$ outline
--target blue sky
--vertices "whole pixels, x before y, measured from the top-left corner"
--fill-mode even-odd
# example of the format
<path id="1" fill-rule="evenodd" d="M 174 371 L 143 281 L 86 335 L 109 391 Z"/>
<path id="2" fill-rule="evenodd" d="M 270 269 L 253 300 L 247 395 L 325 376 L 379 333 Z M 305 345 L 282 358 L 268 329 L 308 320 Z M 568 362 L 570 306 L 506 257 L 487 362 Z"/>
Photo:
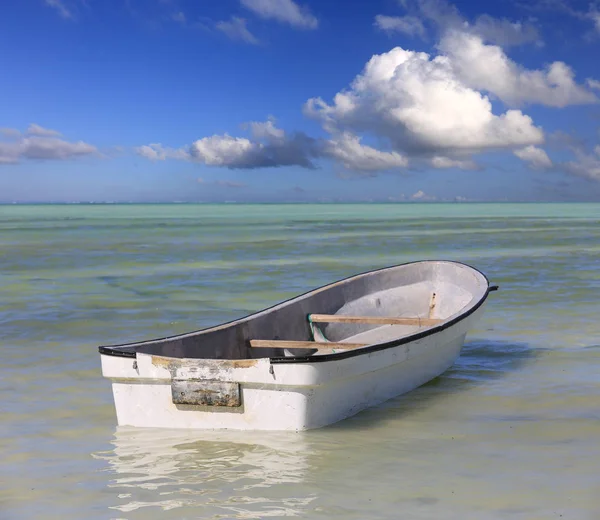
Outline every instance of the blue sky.
<path id="1" fill-rule="evenodd" d="M 501 1 L 485 4 L 473 1 L 417 0 L 305 0 L 229 0 L 199 2 L 192 0 L 21 0 L 0 7 L 0 58 L 3 72 L 0 93 L 0 201 L 282 201 L 571 200 L 600 201 L 600 3 L 559 0 Z"/>

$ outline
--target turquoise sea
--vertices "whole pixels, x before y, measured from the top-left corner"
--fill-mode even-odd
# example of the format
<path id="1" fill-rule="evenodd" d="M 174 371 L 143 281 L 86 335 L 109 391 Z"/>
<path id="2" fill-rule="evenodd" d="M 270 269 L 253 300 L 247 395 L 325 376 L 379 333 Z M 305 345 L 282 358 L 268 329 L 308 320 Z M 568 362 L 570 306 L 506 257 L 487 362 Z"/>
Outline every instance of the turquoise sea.
<path id="1" fill-rule="evenodd" d="M 600 518 L 600 204 L 504 204 L 274 205 L 0 205 L 0 449 L 0 520 L 57 519 L 247 519 L 291 517 L 317 519 L 596 520 Z M 301 433 L 205 432 L 117 428 L 109 382 L 101 377 L 97 345 L 139 340 L 186 332 L 239 317 L 310 289 L 358 272 L 419 259 L 456 259 L 480 268 L 501 289 L 491 295 L 484 318 L 470 335 L 460 358 L 447 373 L 417 390 L 327 428 Z"/>

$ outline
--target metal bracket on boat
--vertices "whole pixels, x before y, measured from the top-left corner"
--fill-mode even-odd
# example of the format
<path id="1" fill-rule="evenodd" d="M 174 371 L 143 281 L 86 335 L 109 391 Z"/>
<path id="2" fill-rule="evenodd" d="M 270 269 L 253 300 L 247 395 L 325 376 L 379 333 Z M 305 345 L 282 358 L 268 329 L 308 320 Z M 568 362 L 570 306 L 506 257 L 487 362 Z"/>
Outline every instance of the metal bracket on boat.
<path id="1" fill-rule="evenodd" d="M 240 384 L 238 383 L 208 380 L 180 379 L 173 379 L 171 383 L 172 397 L 173 404 L 188 405 L 218 406 L 225 407 L 241 407 L 241 401 Z"/>

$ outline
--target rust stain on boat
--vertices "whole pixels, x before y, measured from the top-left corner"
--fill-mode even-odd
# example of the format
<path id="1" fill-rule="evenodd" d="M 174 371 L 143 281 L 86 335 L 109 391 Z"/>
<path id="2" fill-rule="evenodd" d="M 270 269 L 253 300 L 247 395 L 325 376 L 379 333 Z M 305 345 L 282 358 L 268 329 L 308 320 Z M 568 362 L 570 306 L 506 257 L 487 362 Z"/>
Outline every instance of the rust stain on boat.
<path id="1" fill-rule="evenodd" d="M 207 360 L 201 359 L 195 360 L 191 360 L 172 358 L 153 355 L 151 360 L 153 365 L 157 367 L 161 367 L 171 371 L 176 368 L 191 367 L 208 367 L 212 369 L 219 368 L 249 368 L 257 365 L 259 359 L 236 359 L 232 360 L 226 359 L 213 359 Z"/>
<path id="2" fill-rule="evenodd" d="M 219 360 L 224 364 L 222 365 L 228 366 L 234 368 L 249 368 L 254 366 L 258 363 L 258 359 L 242 359 L 238 360 Z"/>
<path id="3" fill-rule="evenodd" d="M 151 357 L 152 365 L 170 370 L 171 370 L 172 366 L 172 359 L 159 356 L 154 356 L 154 355 Z"/>

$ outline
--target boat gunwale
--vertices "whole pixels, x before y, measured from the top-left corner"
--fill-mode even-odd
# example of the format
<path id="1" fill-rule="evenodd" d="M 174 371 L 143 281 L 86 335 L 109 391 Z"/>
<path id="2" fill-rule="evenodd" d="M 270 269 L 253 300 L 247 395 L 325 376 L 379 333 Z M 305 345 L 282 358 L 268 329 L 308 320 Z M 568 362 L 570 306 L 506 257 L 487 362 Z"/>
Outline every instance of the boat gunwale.
<path id="1" fill-rule="evenodd" d="M 117 357 L 136 358 L 138 352 L 132 348 L 140 347 L 145 344 L 176 339 L 207 332 L 214 329 L 227 327 L 243 321 L 247 321 L 260 314 L 266 313 L 279 307 L 318 291 L 324 290 L 337 284 L 370 274 L 400 267 L 422 263 L 447 263 L 464 266 L 476 272 L 482 276 L 487 284 L 486 290 L 477 303 L 473 305 L 463 313 L 459 314 L 452 319 L 427 329 L 383 343 L 376 343 L 357 349 L 348 350 L 329 354 L 298 356 L 278 356 L 262 359 L 269 359 L 271 364 L 300 363 L 315 363 L 339 360 L 384 350 L 412 342 L 440 332 L 456 324 L 470 316 L 482 306 L 491 292 L 498 290 L 498 285 L 491 285 L 487 276 L 477 268 L 462 262 L 451 260 L 418 260 L 371 270 L 356 274 L 310 290 L 261 310 L 231 321 L 182 334 L 147 340 L 116 345 L 98 346 L 99 354 Z"/>

